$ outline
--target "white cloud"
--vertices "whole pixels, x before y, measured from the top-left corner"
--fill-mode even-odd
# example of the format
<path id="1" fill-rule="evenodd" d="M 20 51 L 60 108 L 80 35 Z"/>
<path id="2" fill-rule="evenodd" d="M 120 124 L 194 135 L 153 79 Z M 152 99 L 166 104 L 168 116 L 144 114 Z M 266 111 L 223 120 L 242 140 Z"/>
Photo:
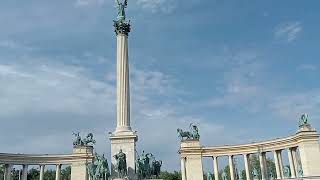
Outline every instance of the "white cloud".
<path id="1" fill-rule="evenodd" d="M 289 43 L 295 40 L 302 31 L 303 29 L 301 22 L 295 21 L 297 22 L 289 22 L 283 23 L 279 25 L 275 28 L 274 37 L 277 40 L 281 41 L 285 41 Z"/>
<path id="2" fill-rule="evenodd" d="M 96 5 L 101 5 L 105 3 L 105 0 L 76 0 L 75 5 L 77 7 L 85 6 Z"/>
<path id="3" fill-rule="evenodd" d="M 159 12 L 169 13 L 173 11 L 175 7 L 176 3 L 177 0 L 137 0 L 137 4 L 142 7 L 142 8 L 150 11 L 154 13 Z"/>
<path id="4" fill-rule="evenodd" d="M 313 64 L 302 64 L 298 66 L 297 69 L 297 70 L 304 71 L 314 71 L 318 70 L 318 66 L 317 66 Z"/>
<path id="5" fill-rule="evenodd" d="M 278 114 L 285 119 L 290 120 L 297 121 L 301 114 L 305 113 L 310 114 L 310 116 L 314 119 L 319 119 L 320 117 L 319 111 L 318 111 L 320 107 L 320 90 L 314 90 L 312 91 L 299 92 L 293 93 L 289 93 L 285 95 L 280 95 L 276 97 L 273 98 L 269 105 L 272 111 Z"/>
<path id="6" fill-rule="evenodd" d="M 89 69 L 62 64 L 54 64 L 43 61 L 34 63 L 31 57 L 28 64 L 17 63 L 5 64 L 0 64 L 0 81 L 2 85 L 0 89 L 0 118 L 3 124 L 0 128 L 0 143 L 7 145 L 1 151 L 21 153 L 70 153 L 72 136 L 71 131 L 94 132 L 98 140 L 97 151 L 109 154 L 109 142 L 105 139 L 107 132 L 114 130 L 115 118 L 115 90 L 114 78 L 110 81 L 98 80 L 92 77 Z M 173 103 L 162 101 L 166 98 L 170 99 L 179 96 L 174 84 L 175 80 L 161 72 L 142 69 L 132 66 L 131 73 L 132 127 L 139 132 L 139 142 L 138 149 L 152 152 L 165 161 L 164 168 L 169 169 L 176 169 L 179 165 L 177 150 L 179 143 L 176 132 L 177 127 L 187 127 L 190 122 L 198 122 L 203 129 L 202 133 L 207 142 L 213 140 L 205 138 L 220 132 L 224 127 L 213 122 L 209 123 L 200 117 L 196 117 L 184 112 L 177 102 Z M 13 131 L 15 132 L 10 141 L 6 138 L 6 134 Z M 12 142 L 24 142 L 25 137 L 31 140 L 18 146 Z M 165 145 L 168 148 L 159 148 Z M 53 145 L 52 142 L 60 142 Z M 107 73 L 114 73 L 112 70 Z M 157 143 L 153 140 L 157 138 Z"/>

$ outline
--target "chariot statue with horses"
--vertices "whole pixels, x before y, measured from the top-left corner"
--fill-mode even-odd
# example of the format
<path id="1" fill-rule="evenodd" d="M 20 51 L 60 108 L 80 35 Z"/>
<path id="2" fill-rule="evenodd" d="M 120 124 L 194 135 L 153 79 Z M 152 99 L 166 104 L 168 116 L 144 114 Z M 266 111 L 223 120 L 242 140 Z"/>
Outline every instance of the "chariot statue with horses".
<path id="1" fill-rule="evenodd" d="M 75 133 L 74 131 L 73 135 L 75 136 L 74 142 L 73 140 L 73 145 L 74 147 L 81 146 L 91 146 L 95 144 L 96 142 L 96 140 L 94 140 L 93 135 L 93 133 L 87 133 L 89 134 L 85 137 L 87 138 L 81 138 L 80 133 L 80 132 Z"/>
<path id="2" fill-rule="evenodd" d="M 200 139 L 199 130 L 197 126 L 198 125 L 196 125 L 192 123 L 189 126 L 189 131 L 185 131 L 179 128 L 178 127 L 177 132 L 179 136 L 182 141 L 185 140 L 198 140 Z"/>

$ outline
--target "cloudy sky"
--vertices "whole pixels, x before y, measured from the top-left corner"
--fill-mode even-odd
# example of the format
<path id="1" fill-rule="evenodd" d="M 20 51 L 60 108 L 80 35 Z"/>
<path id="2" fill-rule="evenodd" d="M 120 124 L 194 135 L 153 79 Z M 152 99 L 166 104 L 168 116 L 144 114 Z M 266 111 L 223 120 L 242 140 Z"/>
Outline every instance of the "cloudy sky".
<path id="1" fill-rule="evenodd" d="M 128 16 L 132 24 L 132 31 L 129 37 L 129 50 L 131 74 L 132 125 L 139 135 L 138 150 L 151 152 L 164 161 L 164 168 L 170 170 L 179 169 L 179 157 L 177 153 L 179 142 L 175 128 L 187 128 L 190 122 L 196 122 L 200 126 L 201 143 L 205 145 L 216 145 L 242 143 L 275 138 L 294 134 L 297 129 L 299 116 L 303 113 L 310 113 L 310 122 L 315 128 L 320 129 L 320 86 L 319 82 L 320 68 L 319 34 L 320 2 L 316 0 L 259 1 L 241 0 L 129 0 Z M 0 152 L 31 153 L 72 153 L 72 131 L 79 131 L 83 133 L 94 132 L 98 141 L 95 149 L 100 153 L 110 154 L 110 145 L 107 134 L 115 129 L 115 35 L 112 22 L 116 14 L 112 0 L 1 0 L 0 11 L 0 118 Z"/>

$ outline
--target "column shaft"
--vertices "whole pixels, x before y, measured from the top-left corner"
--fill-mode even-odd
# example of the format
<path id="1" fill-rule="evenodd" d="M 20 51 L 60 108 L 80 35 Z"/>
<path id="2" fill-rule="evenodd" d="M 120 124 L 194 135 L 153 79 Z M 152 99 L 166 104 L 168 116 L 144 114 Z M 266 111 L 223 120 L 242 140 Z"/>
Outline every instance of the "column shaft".
<path id="1" fill-rule="evenodd" d="M 44 180 L 44 173 L 45 165 L 40 165 L 40 180 Z"/>
<path id="2" fill-rule="evenodd" d="M 218 163 L 218 157 L 214 156 L 216 157 L 213 157 L 213 161 L 214 171 L 214 176 L 215 180 L 217 180 L 215 179 L 219 180 L 219 176 Z"/>
<path id="3" fill-rule="evenodd" d="M 297 151 L 297 147 L 293 148 L 292 149 L 293 163 L 294 163 L 295 173 L 296 177 L 298 177 L 298 158 L 297 160 L 298 155 Z"/>
<path id="4" fill-rule="evenodd" d="M 27 180 L 28 170 L 28 165 L 23 165 L 22 172 L 22 180 Z"/>
<path id="5" fill-rule="evenodd" d="M 249 154 L 245 154 L 243 155 L 244 159 L 245 169 L 246 176 L 246 180 L 250 180 L 251 179 L 250 176 L 249 159 L 250 154 L 249 156 Z"/>
<path id="6" fill-rule="evenodd" d="M 233 160 L 233 156 L 231 154 L 229 157 L 229 161 L 230 175 L 231 180 L 235 180 L 234 164 Z"/>
<path id="7" fill-rule="evenodd" d="M 265 160 L 265 152 L 263 152 L 259 154 L 259 158 L 261 171 L 262 180 L 266 180 L 267 179 L 266 170 L 267 166 L 266 168 L 265 163 L 266 165 Z"/>
<path id="8" fill-rule="evenodd" d="M 186 177 L 186 166 L 185 168 L 186 162 L 185 163 L 186 159 L 187 158 L 183 157 L 181 159 L 181 172 L 182 180 L 187 180 Z"/>
<path id="9" fill-rule="evenodd" d="M 274 160 L 276 171 L 276 179 L 281 179 L 282 178 L 281 175 L 280 169 L 280 165 L 278 157 L 278 151 L 274 151 L 273 154 L 274 152 Z"/>
<path id="10" fill-rule="evenodd" d="M 279 163 L 280 171 L 281 179 L 285 178 L 284 177 L 283 163 L 282 156 L 282 150 L 281 150 L 277 151 L 277 152 Z"/>
<path id="11" fill-rule="evenodd" d="M 61 164 L 57 165 L 56 166 L 56 175 L 55 180 L 61 180 Z"/>
<path id="12" fill-rule="evenodd" d="M 117 127 L 116 131 L 129 131 L 131 130 L 130 123 L 130 108 L 129 77 L 129 73 L 128 52 L 128 44 L 127 35 L 122 34 L 118 34 L 117 37 Z"/>
<path id="13" fill-rule="evenodd" d="M 11 175 L 12 167 L 14 167 L 10 164 L 6 164 L 5 166 L 4 175 L 4 180 L 11 180 Z"/>
<path id="14" fill-rule="evenodd" d="M 290 168 L 291 176 L 291 178 L 296 178 L 296 172 L 294 162 L 292 150 L 292 148 L 289 148 L 288 151 L 288 156 Z"/>

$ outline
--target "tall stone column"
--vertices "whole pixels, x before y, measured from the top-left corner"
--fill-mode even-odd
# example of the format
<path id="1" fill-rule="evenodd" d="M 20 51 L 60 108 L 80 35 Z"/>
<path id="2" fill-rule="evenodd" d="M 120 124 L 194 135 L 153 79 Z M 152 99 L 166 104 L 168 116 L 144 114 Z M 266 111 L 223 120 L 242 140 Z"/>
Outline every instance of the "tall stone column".
<path id="1" fill-rule="evenodd" d="M 291 178 L 296 178 L 296 171 L 294 161 L 292 150 L 292 148 L 289 148 L 288 151 L 288 156 L 290 168 L 291 176 Z"/>
<path id="2" fill-rule="evenodd" d="M 4 180 L 11 180 L 11 173 L 13 165 L 9 164 L 5 164 L 4 175 Z"/>
<path id="3" fill-rule="evenodd" d="M 233 160 L 233 156 L 231 155 L 229 155 L 229 160 L 230 174 L 231 180 L 235 180 L 234 164 Z"/>
<path id="4" fill-rule="evenodd" d="M 214 177 L 215 179 L 219 179 L 219 175 L 218 164 L 218 157 L 214 156 L 213 159 L 214 173 Z"/>
<path id="5" fill-rule="evenodd" d="M 267 176 L 266 171 L 267 173 L 267 169 L 265 161 L 266 157 L 265 154 L 266 156 L 265 152 L 263 152 L 259 154 L 259 158 L 261 170 L 262 180 L 266 180 Z"/>
<path id="6" fill-rule="evenodd" d="M 242 155 L 244 156 L 245 171 L 246 175 L 246 179 L 248 180 L 252 179 L 249 177 L 251 177 L 250 173 L 249 162 L 249 156 L 251 155 L 247 154 Z"/>
<path id="7" fill-rule="evenodd" d="M 181 174 L 182 180 L 186 180 L 186 166 L 185 168 L 186 163 L 186 161 L 185 163 L 186 159 L 187 158 L 183 157 L 181 159 Z"/>
<path id="8" fill-rule="evenodd" d="M 57 165 L 56 166 L 56 173 L 55 180 L 61 180 L 61 166 L 63 165 L 59 164 Z"/>
<path id="9" fill-rule="evenodd" d="M 280 165 L 278 157 L 278 151 L 274 151 L 273 154 L 274 152 L 274 160 L 276 171 L 276 179 L 281 179 L 282 178 L 281 175 L 280 169 Z"/>
<path id="10" fill-rule="evenodd" d="M 138 137 L 135 131 L 133 131 L 130 125 L 130 98 L 129 75 L 128 48 L 128 35 L 130 31 L 130 24 L 123 19 L 121 20 L 114 21 L 114 25 L 117 38 L 117 126 L 114 132 L 110 134 L 111 146 L 111 177 L 117 177 L 118 173 L 116 167 L 116 159 L 113 157 L 121 151 L 126 154 L 127 170 L 129 179 L 136 179 L 135 171 L 136 151 L 136 144 Z"/>
<path id="11" fill-rule="evenodd" d="M 279 166 L 281 177 L 282 178 L 284 178 L 284 172 L 283 165 L 282 150 L 278 150 L 277 153 L 279 162 Z"/>
<path id="12" fill-rule="evenodd" d="M 40 165 L 40 180 L 44 180 L 44 173 L 45 165 Z"/>
<path id="13" fill-rule="evenodd" d="M 298 162 L 299 164 L 298 160 L 298 156 L 297 147 L 295 147 L 291 149 L 292 153 L 293 160 L 295 171 L 296 176 L 297 178 L 299 174 L 298 173 L 298 167 L 299 169 L 298 165 L 299 167 Z"/>
<path id="14" fill-rule="evenodd" d="M 22 180 L 27 180 L 28 170 L 28 165 L 23 165 L 22 168 Z"/>

